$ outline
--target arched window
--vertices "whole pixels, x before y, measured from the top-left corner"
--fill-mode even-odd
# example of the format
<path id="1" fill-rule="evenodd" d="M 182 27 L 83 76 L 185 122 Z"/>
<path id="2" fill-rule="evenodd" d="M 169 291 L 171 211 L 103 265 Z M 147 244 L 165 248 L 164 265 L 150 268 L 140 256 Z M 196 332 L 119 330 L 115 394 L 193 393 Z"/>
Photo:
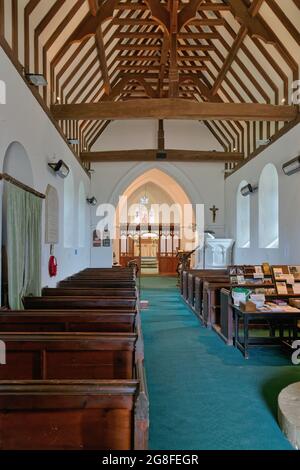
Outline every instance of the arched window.
<path id="1" fill-rule="evenodd" d="M 86 195 L 84 185 L 82 181 L 81 181 L 79 186 L 78 205 L 78 246 L 82 248 L 83 247 L 85 247 L 86 239 L 86 206 Z"/>
<path id="2" fill-rule="evenodd" d="M 273 164 L 267 164 L 261 173 L 259 185 L 259 244 L 260 248 L 279 248 L 279 201 L 278 178 L 278 174 L 276 168 Z"/>
<path id="3" fill-rule="evenodd" d="M 249 184 L 245 181 L 242 181 L 238 187 L 236 204 L 237 204 L 236 211 L 237 209 L 237 224 L 236 228 L 237 234 L 237 248 L 250 248 L 250 195 L 246 196 L 246 197 L 241 194 L 241 189 Z"/>
<path id="4" fill-rule="evenodd" d="M 67 248 L 72 248 L 74 244 L 74 181 L 72 172 L 72 170 L 64 181 L 64 246 Z"/>

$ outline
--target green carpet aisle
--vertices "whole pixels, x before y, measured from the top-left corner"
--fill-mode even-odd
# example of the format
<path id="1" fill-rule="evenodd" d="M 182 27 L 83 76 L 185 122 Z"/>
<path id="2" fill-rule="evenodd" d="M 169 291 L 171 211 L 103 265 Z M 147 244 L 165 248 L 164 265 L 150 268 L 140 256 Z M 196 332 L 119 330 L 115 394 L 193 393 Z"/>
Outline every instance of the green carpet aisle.
<path id="1" fill-rule="evenodd" d="M 142 298 L 150 300 L 150 309 L 141 313 L 145 343 L 146 367 L 151 409 L 150 450 L 189 450 L 193 449 L 206 450 L 217 449 L 222 450 L 291 449 L 290 445 L 281 433 L 276 422 L 277 404 L 277 396 L 280 390 L 289 384 L 300 380 L 300 367 L 292 366 L 288 357 L 277 348 L 252 350 L 250 360 L 246 361 L 236 349 L 227 347 L 213 332 L 202 327 L 197 319 L 183 303 L 175 286 L 177 280 L 169 278 L 148 277 L 142 280 Z"/>

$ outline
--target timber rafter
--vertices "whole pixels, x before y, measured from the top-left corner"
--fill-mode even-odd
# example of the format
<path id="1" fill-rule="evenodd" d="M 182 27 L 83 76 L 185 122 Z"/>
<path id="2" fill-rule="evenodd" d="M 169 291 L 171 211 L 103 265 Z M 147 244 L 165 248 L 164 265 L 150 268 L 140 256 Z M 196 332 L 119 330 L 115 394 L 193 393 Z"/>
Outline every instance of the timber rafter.
<path id="1" fill-rule="evenodd" d="M 40 91 L 46 105 L 84 104 L 111 101 L 127 101 L 176 98 L 208 103 L 247 103 L 273 105 L 290 104 L 290 84 L 299 77 L 300 38 L 296 12 L 299 8 L 299 0 L 289 0 L 283 3 L 273 0 L 177 0 L 173 1 L 165 0 L 76 0 L 72 6 L 62 0 L 56 0 L 41 8 L 42 0 L 28 0 L 23 8 L 23 2 L 12 1 L 12 8 L 7 8 L 7 2 L 0 0 L 0 34 L 21 68 L 45 74 L 49 84 L 48 88 Z M 234 121 L 228 116 L 226 121 L 213 120 L 205 122 L 211 132 L 223 147 L 231 151 L 236 148 L 247 157 L 257 150 L 257 141 L 271 137 L 281 131 L 285 121 Z M 110 122 L 85 119 L 58 122 L 66 137 L 77 135 L 81 145 L 73 147 L 78 156 L 85 148 L 90 149 L 107 127 Z"/>

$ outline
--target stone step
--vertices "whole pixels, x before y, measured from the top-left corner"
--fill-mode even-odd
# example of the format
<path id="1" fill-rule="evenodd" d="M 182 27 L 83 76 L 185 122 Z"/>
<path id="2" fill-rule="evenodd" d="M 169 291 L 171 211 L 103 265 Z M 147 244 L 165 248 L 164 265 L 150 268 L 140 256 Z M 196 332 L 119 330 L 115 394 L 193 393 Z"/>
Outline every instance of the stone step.
<path id="1" fill-rule="evenodd" d="M 291 443 L 295 449 L 300 450 L 300 382 L 293 384 L 282 390 L 278 398 L 278 418 L 281 429 Z"/>

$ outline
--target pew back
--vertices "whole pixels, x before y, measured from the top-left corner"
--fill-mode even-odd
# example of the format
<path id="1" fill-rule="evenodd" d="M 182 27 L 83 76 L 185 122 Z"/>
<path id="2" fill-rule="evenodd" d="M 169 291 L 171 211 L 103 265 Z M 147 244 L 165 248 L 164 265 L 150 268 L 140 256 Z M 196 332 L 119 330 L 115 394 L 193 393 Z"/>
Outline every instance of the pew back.
<path id="1" fill-rule="evenodd" d="M 134 332 L 136 313 L 132 311 L 86 310 L 76 310 L 72 311 L 62 310 L 40 310 L 26 311 L 4 311 L 0 313 L 0 332 L 89 332 L 120 332 L 129 333 Z"/>
<path id="2" fill-rule="evenodd" d="M 74 279 L 72 280 L 66 280 L 59 282 L 57 287 L 63 288 L 66 287 L 70 287 L 93 288 L 114 288 L 118 287 L 121 288 L 130 289 L 135 288 L 136 282 L 131 280 L 121 279 L 123 280 L 105 279 L 95 279 L 91 280 L 79 279 Z"/>
<path id="3" fill-rule="evenodd" d="M 129 450 L 135 448 L 133 431 L 135 423 L 134 410 L 139 387 L 139 380 L 121 381 L 67 381 L 26 381 L 0 382 L 0 450 Z"/>
<path id="4" fill-rule="evenodd" d="M 1 333 L 1 339 L 6 345 L 6 364 L 0 367 L 0 380 L 15 380 L 80 379 L 131 379 L 133 375 L 133 370 L 135 359 L 135 351 L 136 335 L 128 333 L 48 333 Z"/>
<path id="5" fill-rule="evenodd" d="M 23 301 L 25 309 L 66 309 L 70 310 L 79 309 L 101 309 L 136 310 L 136 299 L 133 297 L 129 298 L 117 297 L 79 297 L 50 296 L 52 297 L 25 297 Z"/>
<path id="6" fill-rule="evenodd" d="M 137 298 L 137 292 L 135 288 L 131 289 L 123 288 L 107 288 L 77 287 L 64 287 L 62 288 L 44 288 L 42 291 L 42 295 L 46 297 L 52 297 L 50 296 L 61 297 L 67 296 L 78 297 L 114 297 Z"/>

